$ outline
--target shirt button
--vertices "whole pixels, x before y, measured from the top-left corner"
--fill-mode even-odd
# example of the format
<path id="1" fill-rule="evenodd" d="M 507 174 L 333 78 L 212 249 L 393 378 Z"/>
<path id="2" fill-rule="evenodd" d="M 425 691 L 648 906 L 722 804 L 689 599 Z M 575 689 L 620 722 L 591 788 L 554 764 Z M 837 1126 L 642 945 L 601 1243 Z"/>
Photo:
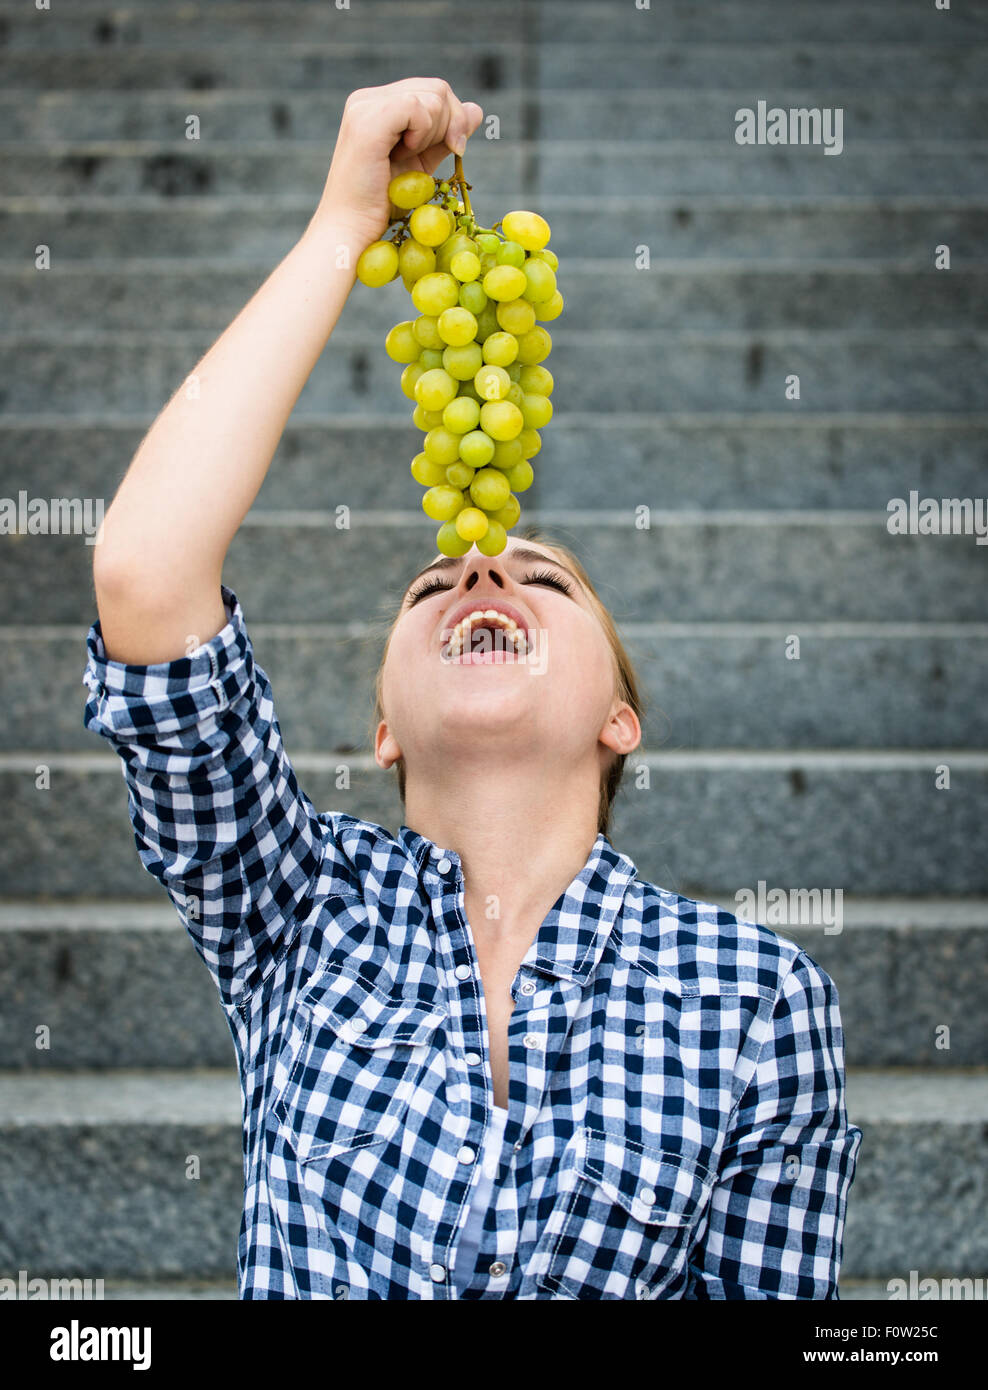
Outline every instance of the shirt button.
<path id="1" fill-rule="evenodd" d="M 452 866 L 452 862 L 449 858 L 444 856 L 437 862 L 437 869 L 442 875 L 448 872 Z"/>
<path id="2" fill-rule="evenodd" d="M 656 1200 L 656 1194 L 653 1189 L 643 1188 L 639 1194 L 639 1198 L 642 1203 L 648 1205 L 653 1205 Z"/>
<path id="3" fill-rule="evenodd" d="M 446 1276 L 446 1269 L 441 1265 L 433 1263 L 430 1267 L 430 1276 L 433 1281 L 438 1283 L 444 1281 Z"/>
<path id="4" fill-rule="evenodd" d="M 499 1278 L 504 1276 L 507 1271 L 507 1267 L 505 1263 L 501 1261 L 494 1261 L 489 1268 L 489 1275 L 493 1278 Z"/>
<path id="5" fill-rule="evenodd" d="M 466 964 L 461 964 L 455 968 L 454 974 L 456 978 L 462 981 L 468 979 L 472 973 L 470 966 Z"/>
<path id="6" fill-rule="evenodd" d="M 475 1066 L 480 1064 L 482 1060 L 481 1056 L 474 1052 L 467 1052 L 464 1059 L 467 1064 L 471 1066 Z"/>
<path id="7" fill-rule="evenodd" d="M 357 1017 L 352 1019 L 351 1018 L 349 1026 L 352 1032 L 359 1034 L 366 1030 L 367 1026 L 367 1022 L 363 1018 Z"/>
<path id="8" fill-rule="evenodd" d="M 524 1037 L 524 1046 L 533 1049 L 541 1047 L 541 1040 L 538 1036 L 529 1034 Z"/>
<path id="9" fill-rule="evenodd" d="M 537 989 L 536 983 L 534 981 L 526 979 L 521 986 L 521 993 L 525 996 L 531 996 L 535 994 Z"/>
<path id="10" fill-rule="evenodd" d="M 474 1149 L 467 1145 L 463 1145 L 459 1150 L 457 1154 L 457 1158 L 460 1163 L 467 1164 L 472 1163 L 476 1156 Z"/>

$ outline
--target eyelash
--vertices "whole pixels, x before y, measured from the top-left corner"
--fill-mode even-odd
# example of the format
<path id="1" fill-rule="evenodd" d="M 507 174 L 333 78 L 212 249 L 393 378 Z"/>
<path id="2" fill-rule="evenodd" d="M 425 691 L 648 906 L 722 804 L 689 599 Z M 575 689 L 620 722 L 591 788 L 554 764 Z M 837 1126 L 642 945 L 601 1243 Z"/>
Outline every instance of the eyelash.
<path id="1" fill-rule="evenodd" d="M 527 575 L 523 582 L 528 583 L 543 583 L 555 588 L 568 595 L 572 595 L 573 589 L 570 583 L 550 570 L 539 570 Z M 433 577 L 409 593 L 409 607 L 420 599 L 438 591 L 451 589 L 453 585 L 443 582 L 439 577 Z"/>

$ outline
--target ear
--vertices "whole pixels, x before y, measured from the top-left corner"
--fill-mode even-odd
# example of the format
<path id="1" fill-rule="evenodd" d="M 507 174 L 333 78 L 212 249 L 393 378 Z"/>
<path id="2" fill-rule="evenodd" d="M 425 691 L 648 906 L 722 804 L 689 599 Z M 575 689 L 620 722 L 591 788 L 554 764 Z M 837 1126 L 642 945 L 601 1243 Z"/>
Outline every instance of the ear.
<path id="1" fill-rule="evenodd" d="M 630 705 L 622 701 L 615 705 L 598 737 L 600 742 L 618 754 L 628 754 L 641 743 L 641 727 L 639 719 Z"/>
<path id="2" fill-rule="evenodd" d="M 402 755 L 400 747 L 392 734 L 385 720 L 378 722 L 375 737 L 375 759 L 378 766 L 385 770 L 390 769 L 393 765 Z"/>

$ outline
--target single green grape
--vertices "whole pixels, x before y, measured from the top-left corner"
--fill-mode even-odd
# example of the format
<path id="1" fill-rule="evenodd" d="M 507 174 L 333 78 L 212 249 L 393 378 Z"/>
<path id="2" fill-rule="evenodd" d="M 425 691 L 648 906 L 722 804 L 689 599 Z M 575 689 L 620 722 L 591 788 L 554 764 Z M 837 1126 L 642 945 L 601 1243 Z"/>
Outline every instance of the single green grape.
<path id="1" fill-rule="evenodd" d="M 445 309 L 453 307 L 458 303 L 459 285 L 454 277 L 444 272 L 437 271 L 423 276 L 416 282 L 412 291 L 412 301 L 420 313 L 438 317 Z"/>
<path id="2" fill-rule="evenodd" d="M 541 437 L 536 429 L 525 427 L 518 436 L 524 458 L 531 459 L 538 454 L 542 446 Z"/>
<path id="3" fill-rule="evenodd" d="M 472 545 L 471 541 L 462 539 L 457 532 L 454 521 L 446 521 L 438 530 L 436 536 L 436 543 L 438 551 L 442 554 L 453 557 L 460 557 L 468 552 Z"/>
<path id="4" fill-rule="evenodd" d="M 457 460 L 445 468 L 445 482 L 461 490 L 467 490 L 476 472 L 474 467 L 461 460 Z"/>
<path id="5" fill-rule="evenodd" d="M 441 411 L 457 395 L 457 382 L 443 368 L 426 370 L 417 381 L 415 387 L 416 400 L 426 409 Z"/>
<path id="6" fill-rule="evenodd" d="M 445 344 L 452 346 L 462 346 L 472 342 L 476 336 L 477 321 L 474 315 L 468 310 L 457 305 L 443 311 L 437 321 L 438 334 Z"/>
<path id="7" fill-rule="evenodd" d="M 552 269 L 544 261 L 531 259 L 525 264 L 524 271 L 527 284 L 523 297 L 537 306 L 549 300 L 556 292 L 556 277 Z"/>
<path id="8" fill-rule="evenodd" d="M 491 254 L 496 255 L 501 244 L 501 239 L 496 232 L 483 232 L 476 235 L 476 241 L 480 252 L 484 254 Z"/>
<path id="9" fill-rule="evenodd" d="M 519 362 L 513 360 L 506 368 L 512 384 L 519 384 L 521 379 L 521 373 L 525 370 Z"/>
<path id="10" fill-rule="evenodd" d="M 541 250 L 549 241 L 551 234 L 550 226 L 544 218 L 530 211 L 516 210 L 506 214 L 501 223 L 504 236 L 519 243 L 528 251 Z"/>
<path id="11" fill-rule="evenodd" d="M 492 460 L 495 446 L 494 441 L 483 429 L 477 429 L 458 437 L 459 456 L 462 461 L 473 468 L 481 468 Z"/>
<path id="12" fill-rule="evenodd" d="M 554 271 L 558 270 L 559 260 L 555 252 L 547 247 L 541 249 L 530 253 L 533 258 L 538 258 L 544 260 L 550 267 Z"/>
<path id="13" fill-rule="evenodd" d="M 481 428 L 496 441 L 510 440 L 518 436 L 523 430 L 524 424 L 522 413 L 518 406 L 507 400 L 489 401 L 481 407 Z"/>
<path id="14" fill-rule="evenodd" d="M 423 451 L 430 460 L 445 467 L 454 462 L 460 457 L 460 436 L 450 431 L 444 426 L 439 426 L 429 431 L 425 438 L 423 445 Z"/>
<path id="15" fill-rule="evenodd" d="M 435 180 L 425 172 L 412 170 L 395 176 L 388 185 L 388 197 L 393 205 L 403 210 L 413 209 L 426 202 L 434 196 L 436 189 Z"/>
<path id="16" fill-rule="evenodd" d="M 491 520 L 500 523 L 507 531 L 517 523 L 521 513 L 521 508 L 517 498 L 513 494 L 509 494 L 508 500 L 500 509 L 491 515 Z"/>
<path id="17" fill-rule="evenodd" d="M 479 257 L 474 252 L 463 250 L 453 255 L 450 261 L 450 271 L 458 281 L 465 283 L 476 281 L 481 269 Z"/>
<path id="18" fill-rule="evenodd" d="M 534 471 L 528 459 L 523 459 L 510 470 L 506 476 L 511 492 L 516 493 L 524 491 L 531 486 L 534 476 Z"/>
<path id="19" fill-rule="evenodd" d="M 494 454 L 491 461 L 493 465 L 504 471 L 508 471 L 525 457 L 519 440 L 516 436 L 512 440 L 496 441 Z"/>
<path id="20" fill-rule="evenodd" d="M 517 337 L 529 331 L 536 325 L 536 314 L 534 306 L 526 300 L 520 299 L 499 303 L 496 308 L 496 314 L 497 322 L 502 329 L 513 334 Z"/>
<path id="21" fill-rule="evenodd" d="M 481 312 L 476 315 L 477 321 L 477 341 L 482 344 L 493 333 L 498 330 L 498 322 L 494 303 L 488 302 Z"/>
<path id="22" fill-rule="evenodd" d="M 552 321 L 559 317 L 563 310 L 564 304 L 564 296 L 557 290 L 550 298 L 536 306 L 536 317 L 542 321 Z"/>
<path id="23" fill-rule="evenodd" d="M 430 370 L 443 367 L 443 348 L 437 348 L 435 349 L 423 349 L 419 358 L 419 361 L 426 370 Z"/>
<path id="24" fill-rule="evenodd" d="M 385 341 L 385 349 L 389 357 L 399 363 L 409 364 L 418 360 L 423 348 L 414 335 L 412 321 L 404 321 L 395 325 L 389 332 Z"/>
<path id="25" fill-rule="evenodd" d="M 400 379 L 402 392 L 410 399 L 415 400 L 414 388 L 418 379 L 423 373 L 425 369 L 419 360 L 405 366 Z"/>
<path id="26" fill-rule="evenodd" d="M 435 520 L 449 520 L 456 516 L 466 503 L 462 490 L 445 484 L 440 484 L 429 488 L 422 498 L 422 506 L 427 516 Z"/>
<path id="27" fill-rule="evenodd" d="M 398 250 L 398 260 L 399 270 L 406 288 L 410 291 L 414 285 L 423 275 L 433 272 L 435 267 L 435 251 L 430 247 L 424 246 L 413 238 L 407 238 Z"/>
<path id="28" fill-rule="evenodd" d="M 443 368 L 458 382 L 471 381 L 482 365 L 482 353 L 480 345 L 474 342 L 458 346 L 448 346 L 443 353 Z"/>
<path id="29" fill-rule="evenodd" d="M 512 334 L 502 331 L 496 331 L 486 338 L 483 344 L 483 358 L 485 362 L 507 368 L 516 358 L 518 351 L 518 341 Z"/>
<path id="30" fill-rule="evenodd" d="M 539 365 L 521 366 L 518 380 L 526 394 L 536 394 L 550 396 L 554 385 L 554 380 L 550 371 Z"/>
<path id="31" fill-rule="evenodd" d="M 364 284 L 373 288 L 380 287 L 394 279 L 399 270 L 399 254 L 393 243 L 389 241 L 380 240 L 368 245 L 357 260 L 356 271 L 357 278 Z"/>
<path id="32" fill-rule="evenodd" d="M 480 315 L 489 303 L 488 298 L 484 292 L 481 284 L 476 281 L 471 281 L 461 285 L 459 296 L 459 302 L 461 306 L 467 309 L 476 316 Z"/>
<path id="33" fill-rule="evenodd" d="M 475 429 L 479 423 L 480 415 L 480 406 L 479 402 L 466 396 L 459 395 L 446 406 L 443 413 L 443 424 L 455 434 L 465 434 Z"/>
<path id="34" fill-rule="evenodd" d="M 527 286 L 527 282 L 524 272 L 512 265 L 496 265 L 485 274 L 482 282 L 484 290 L 488 297 L 499 302 L 509 302 L 522 296 Z"/>
<path id="35" fill-rule="evenodd" d="M 480 397 L 486 401 L 497 401 L 503 399 L 506 395 L 511 383 L 506 370 L 502 367 L 491 364 L 486 364 L 479 369 L 473 379 L 473 383 Z"/>
<path id="36" fill-rule="evenodd" d="M 446 470 L 442 465 L 432 462 L 424 452 L 420 452 L 413 460 L 411 466 L 411 472 L 414 479 L 423 486 L 430 487 L 447 482 Z"/>
<path id="37" fill-rule="evenodd" d="M 438 319 L 432 316 L 422 314 L 413 321 L 412 330 L 414 335 L 423 348 L 442 350 L 445 344 L 438 330 Z"/>
<path id="38" fill-rule="evenodd" d="M 488 530 L 489 523 L 486 515 L 478 508 L 465 505 L 457 513 L 455 517 L 455 524 L 457 533 L 463 540 L 475 542 L 484 537 Z"/>
<path id="39" fill-rule="evenodd" d="M 522 335 L 519 341 L 518 360 L 525 365 L 534 365 L 540 363 L 551 352 L 552 342 L 550 334 L 546 329 L 537 326 Z"/>
<path id="40" fill-rule="evenodd" d="M 526 257 L 525 249 L 517 242 L 508 240 L 500 243 L 496 251 L 497 263 L 501 265 L 509 265 L 520 269 L 524 268 Z"/>
<path id="41" fill-rule="evenodd" d="M 547 396 L 540 394 L 528 394 L 523 396 L 520 405 L 522 411 L 525 427 L 537 430 L 545 426 L 553 416 L 553 408 L 552 403 Z M 523 390 L 519 385 L 518 389 Z"/>
<path id="42" fill-rule="evenodd" d="M 510 384 L 504 399 L 522 409 L 525 396 L 520 384 L 514 382 Z"/>
<path id="43" fill-rule="evenodd" d="M 495 512 L 505 505 L 511 491 L 507 477 L 503 472 L 495 468 L 480 467 L 469 486 L 470 497 L 477 506 L 488 512 Z"/>
<path id="44" fill-rule="evenodd" d="M 492 516 L 488 516 L 488 529 L 483 536 L 475 541 L 477 548 L 483 555 L 492 556 L 502 553 L 506 546 L 507 537 L 506 528 Z"/>
<path id="45" fill-rule="evenodd" d="M 412 416 L 413 423 L 424 433 L 440 426 L 443 422 L 443 416 L 441 411 L 434 411 L 426 410 L 421 404 L 417 404 Z"/>
<path id="46" fill-rule="evenodd" d="M 449 212 L 435 204 L 426 204 L 416 208 L 411 214 L 409 222 L 409 229 L 413 237 L 424 245 L 434 247 L 441 245 L 453 232 L 453 220 Z"/>

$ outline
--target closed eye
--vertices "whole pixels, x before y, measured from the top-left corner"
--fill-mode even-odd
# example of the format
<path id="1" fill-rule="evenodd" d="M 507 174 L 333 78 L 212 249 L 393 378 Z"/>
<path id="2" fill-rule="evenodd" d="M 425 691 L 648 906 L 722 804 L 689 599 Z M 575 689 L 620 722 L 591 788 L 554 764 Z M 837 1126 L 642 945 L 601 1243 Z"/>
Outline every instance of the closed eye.
<path id="1" fill-rule="evenodd" d="M 551 570 L 539 570 L 526 575 L 522 582 L 528 584 L 541 584 L 550 586 L 572 597 L 573 589 L 571 584 Z M 438 592 L 452 589 L 454 585 L 438 576 L 433 576 L 408 593 L 408 607 L 412 606 L 422 599 Z"/>

